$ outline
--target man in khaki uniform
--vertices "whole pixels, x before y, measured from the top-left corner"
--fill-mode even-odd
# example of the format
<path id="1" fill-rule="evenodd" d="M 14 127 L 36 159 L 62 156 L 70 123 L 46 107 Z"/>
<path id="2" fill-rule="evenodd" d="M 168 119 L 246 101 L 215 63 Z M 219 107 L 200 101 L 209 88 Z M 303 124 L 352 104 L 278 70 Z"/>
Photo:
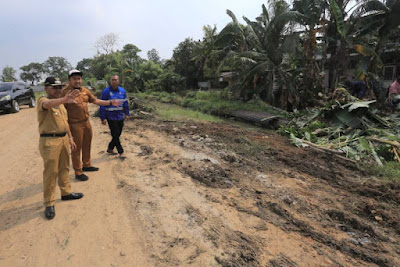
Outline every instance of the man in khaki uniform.
<path id="1" fill-rule="evenodd" d="M 76 147 L 68 125 L 67 116 L 67 112 L 63 105 L 65 103 L 73 103 L 76 96 L 79 95 L 79 91 L 72 91 L 60 99 L 62 86 L 60 82 L 56 81 L 54 77 L 48 77 L 45 81 L 45 88 L 47 95 L 39 98 L 37 102 L 37 113 L 39 125 L 40 140 L 39 141 L 39 148 L 44 164 L 43 179 L 44 195 L 45 217 L 52 220 L 55 216 L 55 211 L 54 207 L 55 201 L 55 190 L 57 178 L 63 200 L 68 200 L 79 199 L 83 197 L 83 193 L 72 193 L 69 178 L 69 162 L 70 144 L 73 151 Z"/>
<path id="2" fill-rule="evenodd" d="M 69 83 L 67 87 L 63 89 L 62 95 L 65 96 L 70 92 L 75 90 L 79 90 L 80 94 L 75 100 L 75 103 L 68 103 L 64 105 L 68 112 L 68 123 L 77 148 L 71 155 L 73 167 L 75 171 L 75 178 L 81 181 L 87 181 L 88 177 L 82 172 L 87 171 L 98 171 L 98 168 L 91 165 L 91 158 L 90 154 L 91 150 L 91 142 L 93 134 L 91 125 L 89 119 L 88 103 L 92 103 L 101 106 L 118 106 L 119 104 L 116 100 L 110 101 L 99 100 L 86 88 L 81 86 L 82 84 L 82 73 L 78 70 L 71 70 L 69 73 Z M 82 152 L 82 162 L 81 159 L 81 150 Z M 81 166 L 83 161 L 83 167 Z"/>

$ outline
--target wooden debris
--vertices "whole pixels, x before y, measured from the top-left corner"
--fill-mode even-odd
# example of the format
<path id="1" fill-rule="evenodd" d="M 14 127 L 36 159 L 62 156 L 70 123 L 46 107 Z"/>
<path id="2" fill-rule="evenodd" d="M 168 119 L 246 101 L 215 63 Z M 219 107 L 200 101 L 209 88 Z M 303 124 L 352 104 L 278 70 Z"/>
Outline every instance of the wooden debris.
<path id="1" fill-rule="evenodd" d="M 369 143 L 371 150 L 373 156 L 375 160 L 379 166 L 383 166 L 383 164 L 380 159 L 375 150 L 371 141 L 369 141 Z"/>

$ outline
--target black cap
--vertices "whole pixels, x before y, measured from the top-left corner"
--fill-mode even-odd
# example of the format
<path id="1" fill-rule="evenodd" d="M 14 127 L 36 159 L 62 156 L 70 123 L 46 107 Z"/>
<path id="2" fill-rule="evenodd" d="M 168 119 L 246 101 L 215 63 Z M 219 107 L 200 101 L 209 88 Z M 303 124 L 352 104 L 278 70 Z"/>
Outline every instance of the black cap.
<path id="1" fill-rule="evenodd" d="M 45 81 L 45 86 L 62 86 L 62 83 L 54 77 L 50 76 L 51 77 L 47 77 Z"/>

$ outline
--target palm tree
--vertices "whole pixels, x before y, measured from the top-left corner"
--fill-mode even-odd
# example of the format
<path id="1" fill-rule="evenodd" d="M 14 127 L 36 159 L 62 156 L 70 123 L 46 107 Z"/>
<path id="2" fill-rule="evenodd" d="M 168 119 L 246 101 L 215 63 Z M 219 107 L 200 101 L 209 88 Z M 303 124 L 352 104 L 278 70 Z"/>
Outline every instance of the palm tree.
<path id="1" fill-rule="evenodd" d="M 198 67 L 198 71 L 197 76 L 199 80 L 203 80 L 205 78 L 204 71 L 205 67 L 209 67 L 214 68 L 216 57 L 216 48 L 217 30 L 216 26 L 212 27 L 208 25 L 203 27 L 204 36 L 202 42 L 197 42 L 193 52 L 195 56 L 192 58 L 196 63 Z"/>

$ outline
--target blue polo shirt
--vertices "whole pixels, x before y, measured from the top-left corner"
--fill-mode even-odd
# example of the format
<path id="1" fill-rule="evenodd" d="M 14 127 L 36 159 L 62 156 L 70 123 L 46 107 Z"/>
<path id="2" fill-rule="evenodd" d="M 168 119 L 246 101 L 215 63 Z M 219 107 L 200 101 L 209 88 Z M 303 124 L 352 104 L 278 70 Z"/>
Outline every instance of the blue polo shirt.
<path id="1" fill-rule="evenodd" d="M 128 116 L 129 116 L 129 106 L 127 98 L 125 89 L 119 86 L 117 90 L 115 90 L 110 86 L 102 90 L 102 94 L 101 98 L 102 100 L 106 100 L 119 99 L 123 101 L 123 104 L 120 106 L 100 106 L 100 116 L 101 120 L 123 120 L 124 118 L 124 114 Z"/>

